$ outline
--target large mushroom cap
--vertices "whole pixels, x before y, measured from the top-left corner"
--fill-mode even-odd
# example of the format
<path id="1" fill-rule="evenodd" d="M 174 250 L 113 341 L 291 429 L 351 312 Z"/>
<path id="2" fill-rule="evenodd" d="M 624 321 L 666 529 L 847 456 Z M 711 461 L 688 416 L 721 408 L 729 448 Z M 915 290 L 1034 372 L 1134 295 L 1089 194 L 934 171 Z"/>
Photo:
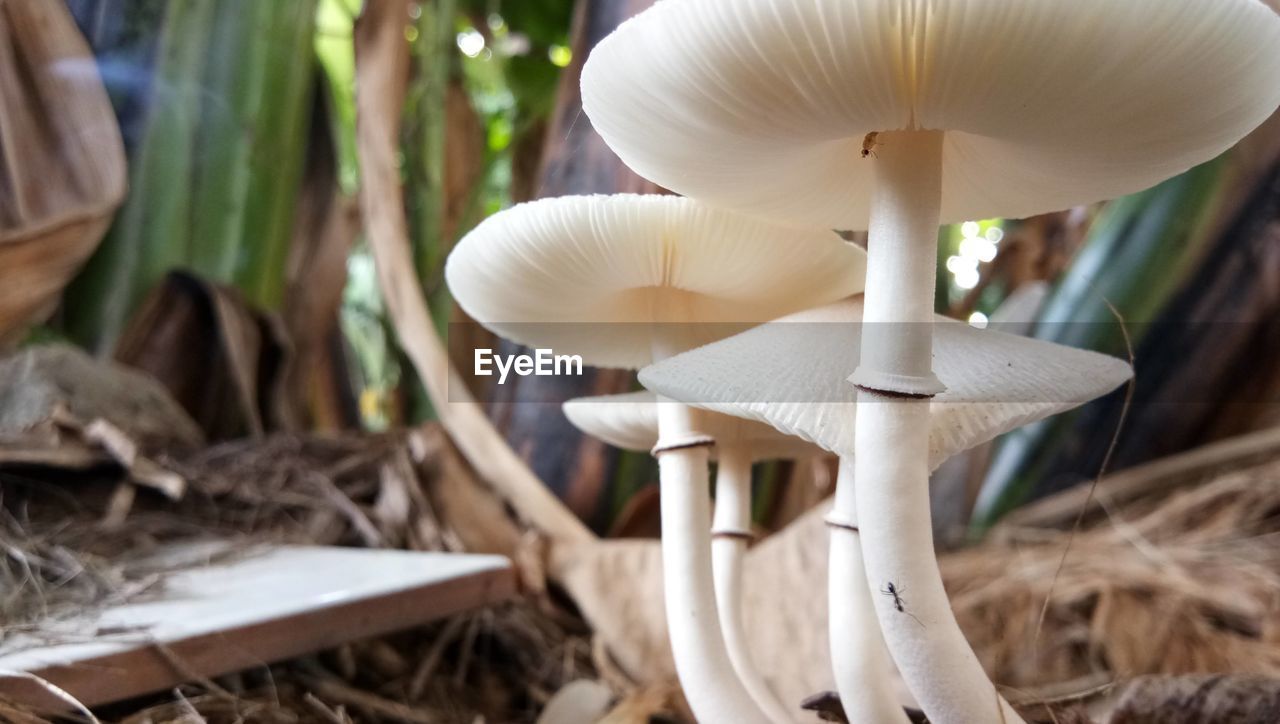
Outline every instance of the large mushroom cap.
<path id="1" fill-rule="evenodd" d="M 561 406 L 567 418 L 580 430 L 613 446 L 628 450 L 649 452 L 658 440 L 658 403 L 657 396 L 648 390 L 633 393 L 577 398 L 567 401 Z M 745 418 L 704 411 L 697 418 L 697 430 L 716 438 L 716 446 L 712 448 L 712 459 L 721 447 L 732 445 L 747 451 L 753 461 L 808 458 L 825 454 L 822 449 L 805 440 L 785 433 L 766 424 Z"/>
<path id="2" fill-rule="evenodd" d="M 1266 119 L 1280 103 L 1280 17 L 1256 0 L 665 0 L 627 22 L 593 50 L 582 75 L 583 108 L 610 147 L 639 174 L 679 193 L 750 213 L 846 229 L 866 229 L 872 162 L 861 157 L 867 133 L 916 129 L 944 131 L 942 220 L 1027 216 L 1138 191 L 1218 155 Z"/>
<path id="3" fill-rule="evenodd" d="M 494 332 L 522 344 L 553 349 L 558 354 L 576 354 L 596 366 L 638 368 L 652 361 L 656 334 L 676 334 L 693 344 L 718 339 L 755 324 L 860 292 L 865 276 L 865 252 L 827 230 L 770 224 L 708 207 L 688 199 L 668 196 L 617 195 L 550 198 L 516 206 L 486 219 L 454 248 L 445 268 L 448 285 L 462 309 Z"/>
<path id="4" fill-rule="evenodd" d="M 640 381 L 652 391 L 694 406 L 757 420 L 808 440 L 837 455 L 853 456 L 858 389 L 847 380 L 857 364 L 862 336 L 862 301 L 858 298 L 803 312 L 649 366 L 640 372 Z M 1070 409 L 1115 389 L 1133 374 L 1127 362 L 1104 355 L 971 326 L 939 317 L 934 334 L 934 369 L 948 389 L 931 400 L 930 468 L 935 468 L 948 457 L 1018 427 Z"/>

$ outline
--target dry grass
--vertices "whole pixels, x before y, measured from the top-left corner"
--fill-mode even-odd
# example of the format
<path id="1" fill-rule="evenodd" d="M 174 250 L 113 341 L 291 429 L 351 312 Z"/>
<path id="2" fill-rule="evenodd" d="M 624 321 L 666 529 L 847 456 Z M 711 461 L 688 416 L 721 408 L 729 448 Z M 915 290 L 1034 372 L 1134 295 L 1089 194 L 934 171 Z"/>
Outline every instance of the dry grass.
<path id="1" fill-rule="evenodd" d="M 943 567 L 958 617 L 983 661 L 1012 696 L 1053 697 L 1152 673 L 1233 672 L 1280 676 L 1280 462 L 1236 473 L 1166 497 L 1149 495 L 1078 534 L 1055 585 L 1039 641 L 1034 631 L 1068 535 L 1061 531 L 1002 528 L 987 544 L 946 556 Z M 102 482 L 6 478 L 0 517 L 0 576 L 6 625 L 152 592 L 163 585 L 163 573 L 130 564 L 128 554 L 146 553 L 160 544 L 210 535 L 236 535 L 247 547 L 266 540 L 455 551 L 519 533 L 494 534 L 493 515 L 477 517 L 472 499 L 449 499 L 449 492 L 475 488 L 440 435 L 433 435 L 414 457 L 405 439 L 393 436 L 281 437 L 214 447 L 186 461 L 168 461 L 190 479 L 189 494 L 178 504 L 140 493 L 124 527 L 102 519 L 116 487 Z M 400 635 L 355 643 L 335 651 L 189 686 L 166 695 L 98 712 L 105 722 L 501 722 L 532 721 L 550 696 L 572 679 L 617 676 L 592 648 L 592 634 L 578 617 L 540 593 L 520 603 L 455 618 Z M 45 720 L 0 704 L 0 720 L 44 724 Z"/>
<path id="2" fill-rule="evenodd" d="M 5 591 L 1 638 L 45 616 L 57 616 L 152 592 L 163 586 L 163 572 L 128 562 L 162 544 L 214 536 L 233 536 L 247 548 L 269 541 L 459 551 L 463 538 L 437 516 L 430 495 L 438 469 L 413 463 L 406 440 L 397 436 L 348 436 L 332 438 L 277 436 L 266 440 L 221 445 L 182 461 L 168 461 L 191 482 L 186 496 L 179 504 L 140 494 L 124 526 L 109 524 L 102 517 L 115 485 L 86 479 L 60 485 L 33 477 L 6 481 L 7 499 L 0 512 L 0 590 Z M 193 685 L 154 699 L 99 711 L 103 721 L 131 724 L 253 722 L 531 722 L 550 696 L 574 678 L 596 678 L 589 632 L 581 620 L 544 598 L 529 598 L 524 601 L 457 617 L 404 634 L 352 644 L 335 651 Z M 0 701 L 0 721 L 44 723 L 45 719 Z"/>
<path id="3" fill-rule="evenodd" d="M 1123 511 L 1109 511 L 1108 519 L 1078 534 L 1053 590 L 1042 633 L 1037 641 L 1035 627 L 1069 534 L 1057 531 L 1005 530 L 989 543 L 949 556 L 944 567 L 957 616 L 994 678 L 1015 688 L 1072 690 L 1143 674 L 1226 672 L 1280 675 L 1280 467 L 1275 463 L 1237 473 L 1162 500 L 1157 497 L 1141 501 Z"/>

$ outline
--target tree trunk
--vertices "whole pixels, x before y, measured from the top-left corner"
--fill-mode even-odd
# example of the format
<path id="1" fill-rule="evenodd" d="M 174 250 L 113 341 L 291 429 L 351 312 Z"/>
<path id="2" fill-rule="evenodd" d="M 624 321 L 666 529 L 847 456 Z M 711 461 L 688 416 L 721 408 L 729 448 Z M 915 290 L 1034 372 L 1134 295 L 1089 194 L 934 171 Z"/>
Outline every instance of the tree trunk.
<path id="1" fill-rule="evenodd" d="M 559 411 L 559 402 L 571 397 L 624 392 L 632 387 L 633 375 L 629 371 L 587 369 L 582 377 L 527 377 L 508 382 L 491 393 L 491 414 L 514 448 L 528 461 L 538 476 L 584 520 L 601 523 L 603 485 L 611 478 L 619 459 L 618 451 L 577 431 Z M 578 0 L 573 29 L 573 60 L 562 75 L 556 106 L 546 136 L 536 197 L 602 193 L 655 193 L 661 190 L 632 173 L 607 147 L 581 112 L 579 82 L 582 66 L 591 49 L 624 20 L 652 4 L 654 0 Z M 520 353 L 519 347 L 503 342 L 502 354 Z"/>

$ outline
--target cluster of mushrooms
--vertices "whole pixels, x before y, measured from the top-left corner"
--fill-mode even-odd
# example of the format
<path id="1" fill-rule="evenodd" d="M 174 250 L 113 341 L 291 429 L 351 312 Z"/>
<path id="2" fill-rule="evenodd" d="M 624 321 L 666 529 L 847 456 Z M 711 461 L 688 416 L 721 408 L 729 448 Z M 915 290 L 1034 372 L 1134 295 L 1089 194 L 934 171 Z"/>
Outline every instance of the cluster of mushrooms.
<path id="1" fill-rule="evenodd" d="M 487 219 L 457 245 L 447 264 L 447 281 L 459 304 L 477 321 L 514 342 L 582 356 L 588 364 L 636 369 L 648 393 L 570 402 L 564 410 L 580 428 L 621 447 L 650 450 L 659 458 L 665 605 L 675 665 L 691 708 L 701 722 L 792 722 L 801 717 L 796 702 L 780 702 L 768 686 L 769 661 L 752 661 L 740 609 L 742 558 L 751 535 L 751 465 L 763 459 L 835 454 L 841 463 L 830 523 L 829 630 L 833 677 L 848 719 L 854 723 L 907 721 L 893 684 L 893 666 L 929 720 L 938 724 L 1021 722 L 988 679 L 953 617 L 935 559 L 929 515 L 928 475 L 944 458 L 1024 424 L 1061 412 L 1122 385 L 1132 372 L 1124 361 L 944 320 L 933 313 L 939 225 L 977 218 L 1022 218 L 1138 191 L 1223 153 L 1280 105 L 1280 17 L 1256 0 L 662 0 L 602 40 L 586 62 L 581 83 L 585 113 L 611 148 L 638 174 L 683 196 L 594 196 L 555 198 L 519 205 Z M 866 253 L 832 230 L 869 230 Z M 717 461 L 714 519 L 709 492 L 710 461 Z"/>

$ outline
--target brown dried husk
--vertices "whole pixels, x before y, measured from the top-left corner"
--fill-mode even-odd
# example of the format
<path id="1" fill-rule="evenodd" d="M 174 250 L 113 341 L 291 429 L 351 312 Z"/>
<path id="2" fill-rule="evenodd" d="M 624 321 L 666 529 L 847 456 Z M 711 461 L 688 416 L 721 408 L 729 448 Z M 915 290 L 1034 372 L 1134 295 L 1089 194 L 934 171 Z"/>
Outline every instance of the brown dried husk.
<path id="1" fill-rule="evenodd" d="M 13 340 L 24 327 L 49 315 L 64 287 L 98 245 L 126 191 L 127 165 L 119 128 L 91 52 L 63 3 L 43 0 L 0 0 L 0 346 Z"/>

